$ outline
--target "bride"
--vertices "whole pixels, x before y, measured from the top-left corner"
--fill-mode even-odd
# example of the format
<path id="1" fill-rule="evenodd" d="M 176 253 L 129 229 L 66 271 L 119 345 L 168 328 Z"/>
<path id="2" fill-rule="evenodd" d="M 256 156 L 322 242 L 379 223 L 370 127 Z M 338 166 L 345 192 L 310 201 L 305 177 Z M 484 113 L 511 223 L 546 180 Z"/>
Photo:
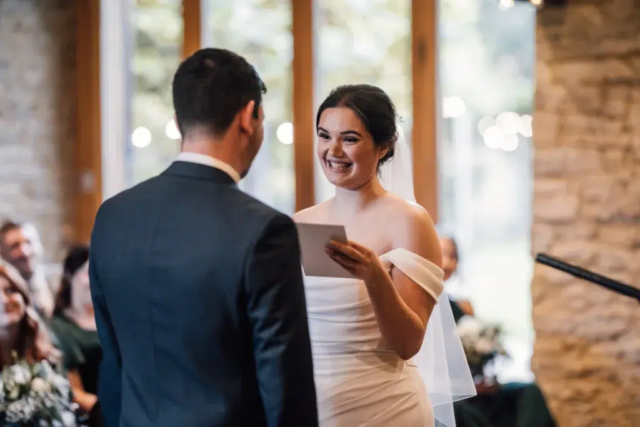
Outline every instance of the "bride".
<path id="1" fill-rule="evenodd" d="M 448 427 L 454 426 L 452 401 L 475 395 L 475 390 L 443 289 L 442 259 L 438 237 L 428 213 L 414 202 L 411 167 L 407 162 L 406 143 L 398 140 L 395 108 L 388 96 L 379 88 L 367 85 L 349 85 L 335 88 L 319 108 L 316 124 L 318 138 L 317 153 L 326 177 L 337 188 L 334 198 L 296 214 L 293 219 L 302 223 L 340 224 L 346 227 L 349 243 L 332 242 L 326 249 L 328 256 L 350 273 L 353 279 L 304 277 L 313 353 L 320 425 L 324 427 L 387 426 L 432 427 L 436 420 Z"/>

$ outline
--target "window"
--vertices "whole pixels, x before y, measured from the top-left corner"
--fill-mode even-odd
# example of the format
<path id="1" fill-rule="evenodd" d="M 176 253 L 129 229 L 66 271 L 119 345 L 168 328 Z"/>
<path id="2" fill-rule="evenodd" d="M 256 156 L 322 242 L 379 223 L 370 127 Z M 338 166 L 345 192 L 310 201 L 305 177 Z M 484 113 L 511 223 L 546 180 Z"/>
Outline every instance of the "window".
<path id="1" fill-rule="evenodd" d="M 439 123 L 440 135 L 438 144 L 439 190 L 439 212 L 440 224 L 446 232 L 454 234 L 460 247 L 461 260 L 457 287 L 454 282 L 449 290 L 452 294 L 462 293 L 471 300 L 479 317 L 485 320 L 500 323 L 505 329 L 506 343 L 516 363 L 502 375 L 521 378 L 528 376 L 528 364 L 533 338 L 531 319 L 530 281 L 532 269 L 530 249 L 532 174 L 531 121 L 534 87 L 534 36 L 535 8 L 528 4 L 519 4 L 507 10 L 500 9 L 497 3 L 480 0 L 459 1 L 440 0 L 439 76 L 443 98 Z"/>
<path id="2" fill-rule="evenodd" d="M 124 183 L 127 187 L 158 174 L 167 167 L 180 151 L 180 136 L 173 120 L 174 115 L 171 90 L 173 76 L 181 60 L 183 29 L 180 0 L 137 0 L 130 15 L 132 29 L 131 34 L 131 85 L 130 110 L 131 118 L 129 135 L 123 155 L 125 179 Z"/>
<path id="3" fill-rule="evenodd" d="M 275 0 L 270 1 L 252 0 L 203 0 L 204 38 L 202 46 L 229 49 L 245 57 L 257 70 L 267 87 L 267 93 L 263 97 L 263 104 L 265 113 L 263 146 L 253 164 L 250 172 L 241 185 L 244 190 L 270 205 L 289 214 L 293 213 L 295 206 L 295 177 L 293 168 L 292 87 L 292 71 L 291 66 L 293 50 L 291 30 L 291 7 L 289 1 Z"/>
<path id="4" fill-rule="evenodd" d="M 362 83 L 378 86 L 386 92 L 395 104 L 405 136 L 409 142 L 412 122 L 411 63 L 411 0 L 393 0 L 381 1 L 359 0 L 316 0 L 316 30 L 318 37 L 316 44 L 316 104 L 319 106 L 333 88 L 340 85 Z M 318 203 L 333 196 L 334 189 L 324 176 L 320 164 L 316 160 L 316 198 Z"/>
<path id="5" fill-rule="evenodd" d="M 531 270 L 530 237 L 532 179 L 531 122 L 533 99 L 535 7 L 519 3 L 506 10 L 500 9 L 498 2 L 482 0 L 439 0 L 439 89 L 442 99 L 438 124 L 438 207 L 439 226 L 455 235 L 459 243 L 461 258 L 458 284 L 448 284 L 452 294 L 466 294 L 474 304 L 479 317 L 505 326 L 507 345 L 516 363 L 511 371 L 503 372 L 502 380 L 527 376 L 532 339 L 530 283 Z M 103 158 L 103 190 L 106 197 L 162 171 L 179 153 L 179 136 L 172 119 L 171 79 L 181 59 L 183 34 L 180 0 L 104 0 L 103 20 L 101 53 Z M 269 89 L 263 98 L 265 114 L 265 135 L 263 146 L 242 186 L 249 193 L 285 213 L 293 213 L 295 205 L 295 177 L 292 142 L 293 52 L 291 0 L 201 0 L 202 46 L 226 48 L 239 53 L 254 65 Z M 314 50 L 315 104 L 319 105 L 333 87 L 351 83 L 366 83 L 382 87 L 395 103 L 405 137 L 411 142 L 414 113 L 412 109 L 411 0 L 314 0 L 315 40 Z M 324 201 L 334 193 L 316 159 L 315 174 L 316 202 Z"/>

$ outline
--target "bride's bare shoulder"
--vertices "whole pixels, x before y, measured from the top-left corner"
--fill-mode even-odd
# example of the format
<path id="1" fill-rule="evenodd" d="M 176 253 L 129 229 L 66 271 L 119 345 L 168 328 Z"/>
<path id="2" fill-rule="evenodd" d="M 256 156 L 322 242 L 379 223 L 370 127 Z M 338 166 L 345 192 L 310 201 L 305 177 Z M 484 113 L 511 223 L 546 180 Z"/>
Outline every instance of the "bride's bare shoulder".
<path id="1" fill-rule="evenodd" d="M 317 222 L 326 216 L 327 207 L 329 200 L 306 209 L 302 210 L 298 212 L 293 215 L 293 220 L 296 222 Z"/>
<path id="2" fill-rule="evenodd" d="M 442 263 L 440 244 L 433 220 L 426 209 L 416 203 L 410 202 L 396 197 L 389 202 L 389 211 L 391 214 L 388 223 L 392 229 L 391 232 L 394 242 L 394 247 L 401 247 L 416 253 L 438 265 Z"/>
<path id="3" fill-rule="evenodd" d="M 399 220 L 398 222 L 403 223 L 407 222 L 416 226 L 425 225 L 429 225 L 433 226 L 433 222 L 428 212 L 420 205 L 414 202 L 411 202 L 394 195 L 388 195 L 387 202 L 387 208 Z"/>

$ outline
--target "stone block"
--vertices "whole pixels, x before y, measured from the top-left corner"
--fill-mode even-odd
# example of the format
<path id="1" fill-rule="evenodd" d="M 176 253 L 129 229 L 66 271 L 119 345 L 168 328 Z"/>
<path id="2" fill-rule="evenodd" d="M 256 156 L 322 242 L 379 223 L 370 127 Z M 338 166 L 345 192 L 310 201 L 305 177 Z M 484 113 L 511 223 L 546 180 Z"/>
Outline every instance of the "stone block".
<path id="1" fill-rule="evenodd" d="M 534 199 L 534 203 L 533 212 L 535 220 L 550 223 L 564 223 L 577 220 L 579 205 L 579 198 L 575 195 L 564 195 L 545 198 Z"/>
<path id="2" fill-rule="evenodd" d="M 561 62 L 552 66 L 551 70 L 556 80 L 570 87 L 578 88 L 585 85 L 601 84 L 605 82 L 632 82 L 637 79 L 633 65 L 624 59 L 618 58 L 602 58 L 598 61 L 592 61 L 584 59 L 571 61 Z"/>
<path id="3" fill-rule="evenodd" d="M 532 122 L 533 130 L 533 138 L 537 147 L 547 147 L 554 146 L 558 144 L 557 140 L 560 126 L 560 120 L 557 113 L 548 113 L 541 111 L 537 111 Z"/>
<path id="4" fill-rule="evenodd" d="M 580 135 L 590 135 L 593 128 L 592 121 L 592 116 L 586 114 L 576 113 L 568 113 L 561 116 L 561 132 L 563 136 L 567 135 L 573 137 Z"/>
<path id="5" fill-rule="evenodd" d="M 564 169 L 566 156 L 563 150 L 557 149 L 540 149 L 535 152 L 534 157 L 534 172 L 536 176 L 545 177 L 549 177 L 562 176 Z"/>
<path id="6" fill-rule="evenodd" d="M 541 179 L 534 182 L 534 193 L 535 197 L 547 197 L 560 196 L 564 195 L 568 193 L 572 190 L 570 183 L 565 180 L 561 179 L 547 178 L 549 179 Z"/>
<path id="7" fill-rule="evenodd" d="M 626 224 L 615 223 L 613 224 L 605 224 L 598 227 L 597 238 L 599 241 L 630 249 L 631 249 L 640 242 L 640 225 L 630 226 Z"/>
<path id="8" fill-rule="evenodd" d="M 563 241 L 567 240 L 572 241 L 578 240 L 591 241 L 596 234 L 598 227 L 596 224 L 584 221 L 580 221 L 569 224 L 558 226 L 554 226 L 555 234 L 557 237 L 558 241 Z"/>
<path id="9" fill-rule="evenodd" d="M 584 266 L 589 265 L 597 255 L 595 245 L 586 240 L 572 239 L 567 238 L 565 239 L 559 239 L 552 247 L 552 253 L 556 256 L 568 262 Z"/>
<path id="10" fill-rule="evenodd" d="M 599 175 L 595 176 L 588 176 L 581 179 L 580 182 L 582 189 L 583 200 L 590 202 L 593 201 L 603 201 L 620 196 L 623 190 L 622 184 L 616 177 L 608 175 Z"/>
<path id="11" fill-rule="evenodd" d="M 567 148 L 564 150 L 565 156 L 565 173 L 570 176 L 574 175 L 579 176 L 588 173 L 595 173 L 603 169 L 601 153 L 597 149 L 587 148 L 582 149 L 574 148 Z"/>
<path id="12" fill-rule="evenodd" d="M 537 224 L 533 226 L 532 233 L 532 252 L 535 253 L 544 252 L 548 252 L 552 245 L 555 237 L 553 227 L 545 224 Z"/>
<path id="13" fill-rule="evenodd" d="M 607 113 L 607 109 L 604 100 L 602 88 L 598 86 L 567 86 L 566 90 L 568 94 L 566 104 L 563 106 L 565 111 L 579 112 L 591 114 L 600 114 Z"/>
<path id="14" fill-rule="evenodd" d="M 603 114 L 614 119 L 624 120 L 627 116 L 630 104 L 629 100 L 631 96 L 629 89 L 626 85 L 624 86 L 610 86 L 606 88 L 605 97 L 606 99 L 604 103 Z"/>
<path id="15" fill-rule="evenodd" d="M 628 108 L 630 109 L 629 114 L 628 125 L 633 132 L 637 135 L 640 131 L 640 101 L 634 101 L 632 105 Z"/>

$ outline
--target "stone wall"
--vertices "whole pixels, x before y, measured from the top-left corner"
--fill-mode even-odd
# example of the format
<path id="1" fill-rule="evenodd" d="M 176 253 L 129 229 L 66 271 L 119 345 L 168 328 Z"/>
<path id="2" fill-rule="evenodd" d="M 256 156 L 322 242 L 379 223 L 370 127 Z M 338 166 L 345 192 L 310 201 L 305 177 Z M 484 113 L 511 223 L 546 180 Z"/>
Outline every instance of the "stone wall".
<path id="1" fill-rule="evenodd" d="M 640 288 L 640 0 L 570 0 L 565 8 L 544 8 L 538 13 L 537 34 L 537 86 L 534 122 L 535 162 L 533 252 L 545 252 Z M 533 368 L 561 427 L 640 427 L 640 306 L 637 302 L 542 266 L 536 266 L 532 286 L 534 324 L 537 336 L 534 353 Z"/>
<path id="2" fill-rule="evenodd" d="M 75 101 L 76 31 L 73 0 L 0 0 L 0 221 L 10 218 L 31 221 L 40 229 L 48 261 L 60 260 L 62 248 L 71 232 L 73 220 L 73 148 L 75 143 L 76 121 Z"/>

